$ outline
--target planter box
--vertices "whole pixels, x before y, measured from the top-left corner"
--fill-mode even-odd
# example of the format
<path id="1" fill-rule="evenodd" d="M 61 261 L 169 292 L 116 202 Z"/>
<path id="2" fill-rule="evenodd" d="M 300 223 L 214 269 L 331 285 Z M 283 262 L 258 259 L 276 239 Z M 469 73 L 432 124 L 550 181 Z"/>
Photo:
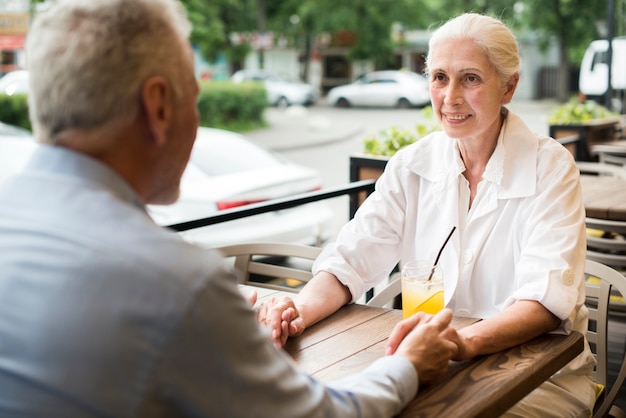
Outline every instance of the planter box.
<path id="1" fill-rule="evenodd" d="M 365 180 L 377 180 L 382 173 L 390 157 L 386 156 L 381 156 L 369 154 L 359 154 L 350 156 L 350 182 Z M 358 207 L 360 206 L 367 196 L 366 192 L 361 192 L 355 197 L 350 197 L 350 219 L 353 217 Z"/>
<path id="2" fill-rule="evenodd" d="M 609 141 L 615 139 L 616 135 L 620 128 L 620 117 L 609 118 L 593 120 L 579 124 L 557 125 L 550 125 L 549 130 L 549 135 L 564 145 L 573 155 L 576 161 L 593 161 L 590 151 L 591 146 L 596 143 Z"/>
<path id="3" fill-rule="evenodd" d="M 359 154 L 350 156 L 350 182 L 365 180 L 377 180 L 383 172 L 390 157 L 370 154 Z M 350 219 L 352 219 L 358 208 L 367 196 L 367 192 L 361 192 L 356 196 L 350 196 Z M 401 297 L 399 294 L 394 300 L 393 307 L 396 309 L 401 309 Z M 374 295 L 373 288 L 366 292 L 366 301 L 369 301 Z M 399 266 L 395 267 L 394 272 L 399 271 Z"/>

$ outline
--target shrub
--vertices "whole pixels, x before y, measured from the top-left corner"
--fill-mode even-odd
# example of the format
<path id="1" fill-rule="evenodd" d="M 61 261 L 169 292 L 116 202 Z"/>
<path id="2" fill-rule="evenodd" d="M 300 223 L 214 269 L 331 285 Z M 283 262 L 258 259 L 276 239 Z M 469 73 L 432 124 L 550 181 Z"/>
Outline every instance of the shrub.
<path id="1" fill-rule="evenodd" d="M 553 125 L 560 125 L 577 124 L 589 121 L 595 119 L 599 119 L 619 116 L 619 114 L 611 111 L 605 107 L 593 101 L 589 100 L 581 102 L 576 98 L 572 98 L 566 103 L 554 109 L 550 114 L 549 123 Z"/>
<path id="2" fill-rule="evenodd" d="M 265 126 L 265 122 L 262 115 L 267 105 L 267 99 L 265 87 L 259 83 L 236 83 L 215 81 L 202 83 L 198 104 L 201 125 L 236 131 L 244 131 Z"/>
<path id="3" fill-rule="evenodd" d="M 29 112 L 27 98 L 27 94 L 16 94 L 12 95 L 0 94 L 0 121 L 4 122 L 4 123 L 21 127 L 30 131 L 32 130 L 28 112 Z"/>
<path id="4" fill-rule="evenodd" d="M 391 126 L 380 131 L 375 135 L 364 139 L 364 152 L 368 154 L 387 156 L 392 156 L 399 150 L 417 141 L 428 134 L 435 131 L 441 130 L 440 126 L 435 121 L 433 116 L 432 107 L 428 106 L 422 109 L 421 113 L 426 122 L 416 124 L 415 129 L 400 129 L 395 126 Z"/>
<path id="5" fill-rule="evenodd" d="M 267 105 L 266 91 L 263 85 L 258 83 L 246 83 L 236 84 L 228 82 L 206 82 L 201 84 L 201 90 L 198 103 L 201 125 L 236 131 L 240 132 L 265 126 L 266 124 L 263 118 L 263 113 Z M 28 112 L 27 94 L 8 95 L 0 94 L 0 121 L 27 129 L 32 130 Z"/>

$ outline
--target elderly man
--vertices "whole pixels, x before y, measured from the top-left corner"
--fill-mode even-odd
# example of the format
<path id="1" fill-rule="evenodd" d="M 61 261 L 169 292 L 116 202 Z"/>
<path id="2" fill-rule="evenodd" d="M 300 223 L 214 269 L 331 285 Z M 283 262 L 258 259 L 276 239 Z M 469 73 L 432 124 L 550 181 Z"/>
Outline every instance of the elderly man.
<path id="1" fill-rule="evenodd" d="M 415 395 L 418 384 L 442 374 L 457 347 L 445 339 L 451 315 L 449 310 L 433 318 L 417 316 L 401 323 L 396 332 L 409 334 L 395 355 L 383 358 L 355 377 L 327 386 L 300 372 L 258 324 L 248 302 L 240 294 L 233 278 L 223 267 L 219 255 L 183 242 L 177 235 L 156 225 L 147 214 L 144 205 L 173 203 L 179 195 L 179 183 L 194 142 L 198 121 L 196 102 L 199 90 L 194 76 L 192 51 L 187 40 L 190 26 L 179 4 L 172 0 L 59 0 L 36 20 L 28 37 L 27 58 L 31 81 L 30 110 L 36 136 L 42 144 L 23 172 L 5 182 L 0 188 L 0 417 L 56 417 L 269 416 L 273 417 L 324 416 L 392 416 Z"/>

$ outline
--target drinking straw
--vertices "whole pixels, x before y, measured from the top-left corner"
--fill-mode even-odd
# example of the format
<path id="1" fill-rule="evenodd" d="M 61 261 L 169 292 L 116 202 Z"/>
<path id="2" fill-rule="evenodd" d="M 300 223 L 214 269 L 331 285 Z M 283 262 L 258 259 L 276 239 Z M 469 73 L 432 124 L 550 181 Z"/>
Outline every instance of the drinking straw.
<path id="1" fill-rule="evenodd" d="M 457 226 L 453 226 L 452 229 L 443 244 L 438 253 L 436 258 L 432 269 L 430 274 L 427 281 L 431 281 L 433 275 L 443 250 L 451 237 Z"/>

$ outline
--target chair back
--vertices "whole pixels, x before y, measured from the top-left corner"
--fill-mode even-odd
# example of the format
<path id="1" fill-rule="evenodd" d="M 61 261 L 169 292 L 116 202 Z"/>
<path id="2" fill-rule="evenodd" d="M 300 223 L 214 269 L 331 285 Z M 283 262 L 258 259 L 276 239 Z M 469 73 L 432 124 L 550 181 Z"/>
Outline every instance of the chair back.
<path id="1" fill-rule="evenodd" d="M 366 305 L 376 307 L 383 307 L 393 302 L 396 297 L 401 294 L 401 278 L 400 273 L 393 273 L 389 278 L 389 284 L 381 290 L 376 292 L 373 297 L 366 302 Z"/>
<path id="2" fill-rule="evenodd" d="M 576 164 L 579 169 L 581 174 L 602 175 L 617 177 L 624 179 L 626 179 L 626 169 L 622 166 L 617 165 L 598 162 L 587 162 L 577 161 Z"/>
<path id="3" fill-rule="evenodd" d="M 321 248 L 313 246 L 273 242 L 271 243 L 244 243 L 213 248 L 226 258 L 234 262 L 233 267 L 238 278 L 240 284 L 247 284 L 252 283 L 256 286 L 297 293 L 303 285 L 312 278 L 311 267 L 313 262 L 321 252 Z"/>
<path id="4" fill-rule="evenodd" d="M 617 221 L 597 219 L 588 217 L 586 220 L 586 227 L 588 228 L 587 241 L 587 258 L 609 266 L 623 273 L 626 269 L 626 221 Z M 590 233 L 590 230 L 596 233 Z"/>
<path id="5" fill-rule="evenodd" d="M 589 312 L 589 328 L 587 332 L 587 337 L 597 361 L 594 373 L 594 380 L 605 387 L 604 394 L 598 400 L 594 409 L 594 417 L 605 417 L 610 410 L 626 377 L 626 356 L 621 359 L 618 375 L 613 383 L 609 386 L 608 371 L 609 360 L 608 351 L 608 333 L 609 315 L 621 311 L 626 312 L 623 298 L 626 294 L 626 278 L 621 273 L 610 267 L 595 261 L 587 259 L 585 267 L 587 300 L 587 305 Z"/>
<path id="6" fill-rule="evenodd" d="M 614 154 L 612 154 L 608 152 L 603 152 L 599 153 L 599 161 L 602 163 L 615 165 L 623 167 L 626 167 L 626 156 L 622 155 Z"/>

